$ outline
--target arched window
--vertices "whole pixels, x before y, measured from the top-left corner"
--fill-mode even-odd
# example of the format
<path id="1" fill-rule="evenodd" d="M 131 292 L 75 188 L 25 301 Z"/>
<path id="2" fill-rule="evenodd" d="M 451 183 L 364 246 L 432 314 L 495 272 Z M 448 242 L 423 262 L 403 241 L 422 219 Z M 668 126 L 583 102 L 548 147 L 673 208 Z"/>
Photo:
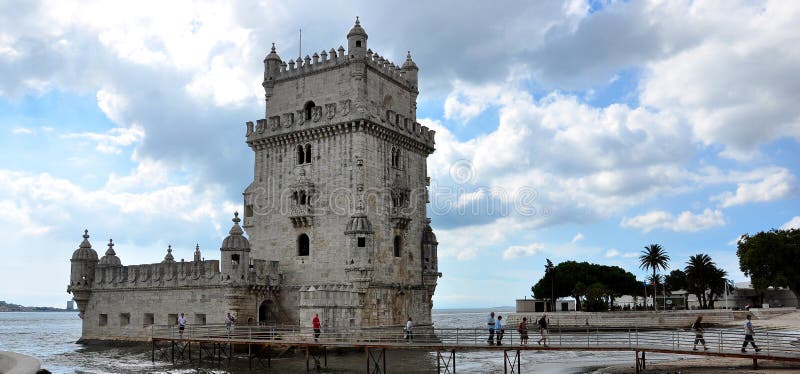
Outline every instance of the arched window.
<path id="1" fill-rule="evenodd" d="M 391 164 L 393 168 L 400 169 L 400 150 L 394 147 L 392 147 L 391 156 Z"/>
<path id="2" fill-rule="evenodd" d="M 303 147 L 302 145 L 298 145 L 297 148 L 297 164 L 303 164 L 305 161 L 305 157 Z"/>
<path id="3" fill-rule="evenodd" d="M 310 144 L 306 144 L 305 149 L 305 163 L 311 163 L 311 146 Z"/>
<path id="4" fill-rule="evenodd" d="M 360 40 L 357 40 L 356 43 L 356 47 L 361 47 L 362 44 Z"/>
<path id="5" fill-rule="evenodd" d="M 310 247 L 309 238 L 306 234 L 302 234 L 298 237 L 297 242 L 298 252 L 298 256 L 309 256 L 310 251 Z"/>
<path id="6" fill-rule="evenodd" d="M 305 191 L 300 191 L 299 196 L 299 204 L 302 205 L 306 205 L 307 201 L 307 197 Z"/>
<path id="7" fill-rule="evenodd" d="M 401 257 L 401 249 L 402 245 L 401 238 L 399 235 L 394 237 L 393 246 L 393 250 L 395 258 L 396 257 Z"/>
<path id="8" fill-rule="evenodd" d="M 315 106 L 315 103 L 312 101 L 310 101 L 305 104 L 304 108 L 305 120 L 311 120 L 312 118 L 312 110 Z"/>

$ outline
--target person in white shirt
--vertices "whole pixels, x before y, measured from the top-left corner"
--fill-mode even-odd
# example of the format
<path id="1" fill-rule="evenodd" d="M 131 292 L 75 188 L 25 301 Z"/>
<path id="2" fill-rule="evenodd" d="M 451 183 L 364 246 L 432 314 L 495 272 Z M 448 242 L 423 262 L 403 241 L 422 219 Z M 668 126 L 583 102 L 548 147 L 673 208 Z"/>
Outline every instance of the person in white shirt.
<path id="1" fill-rule="evenodd" d="M 492 311 L 487 319 L 487 324 L 489 332 L 489 336 L 487 341 L 489 345 L 493 345 L 494 343 L 495 321 L 495 313 L 493 312 Z"/>
<path id="2" fill-rule="evenodd" d="M 757 347 L 754 341 L 754 329 L 751 320 L 751 315 L 747 315 L 747 319 L 744 325 L 745 333 L 745 337 L 742 345 L 741 352 L 744 353 L 746 352 L 746 347 L 749 342 L 755 350 L 756 352 L 760 352 L 761 349 Z"/>
<path id="3" fill-rule="evenodd" d="M 410 343 L 413 339 L 412 330 L 413 326 L 412 319 L 409 317 L 406 323 L 405 330 L 405 337 L 406 341 Z"/>
<path id="4" fill-rule="evenodd" d="M 180 315 L 177 321 L 179 329 L 179 334 L 182 339 L 182 337 L 186 324 L 186 319 L 184 315 L 184 313 L 180 313 Z"/>

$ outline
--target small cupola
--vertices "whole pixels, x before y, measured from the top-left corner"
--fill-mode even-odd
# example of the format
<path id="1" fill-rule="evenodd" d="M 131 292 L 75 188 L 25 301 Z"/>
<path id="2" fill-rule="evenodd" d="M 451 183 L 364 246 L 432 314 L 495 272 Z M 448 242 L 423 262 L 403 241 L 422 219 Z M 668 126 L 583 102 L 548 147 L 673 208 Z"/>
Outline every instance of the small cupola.
<path id="1" fill-rule="evenodd" d="M 360 22 L 357 16 L 354 26 L 350 30 L 347 35 L 348 43 L 348 54 L 352 56 L 358 57 L 362 57 L 366 55 L 367 47 L 367 42 L 368 36 L 364 29 L 361 27 Z"/>
<path id="2" fill-rule="evenodd" d="M 264 74 L 265 80 L 276 77 L 280 70 L 282 63 L 283 63 L 276 51 L 275 43 L 272 43 L 271 52 L 264 58 L 264 67 L 265 69 Z"/>
<path id="3" fill-rule="evenodd" d="M 98 266 L 121 266 L 121 259 L 117 256 L 113 248 L 114 246 L 113 239 L 109 239 L 108 248 L 104 256 L 100 258 Z"/>
<path id="4" fill-rule="evenodd" d="M 417 88 L 418 82 L 418 73 L 419 69 L 416 63 L 412 59 L 410 51 L 408 51 L 406 59 L 401 69 L 402 69 L 405 77 L 411 84 L 413 88 Z"/>
<path id="5" fill-rule="evenodd" d="M 235 212 L 232 220 L 234 224 L 230 230 L 228 235 L 223 241 L 221 246 L 221 250 L 250 250 L 249 242 L 247 238 L 243 236 L 244 232 L 239 223 L 241 220 L 238 216 L 238 212 Z"/>
<path id="6" fill-rule="evenodd" d="M 85 229 L 82 242 L 79 246 L 79 248 L 74 251 L 72 257 L 72 261 L 98 261 L 98 256 L 96 251 L 92 249 L 90 242 L 88 241 L 89 237 L 88 230 Z"/>

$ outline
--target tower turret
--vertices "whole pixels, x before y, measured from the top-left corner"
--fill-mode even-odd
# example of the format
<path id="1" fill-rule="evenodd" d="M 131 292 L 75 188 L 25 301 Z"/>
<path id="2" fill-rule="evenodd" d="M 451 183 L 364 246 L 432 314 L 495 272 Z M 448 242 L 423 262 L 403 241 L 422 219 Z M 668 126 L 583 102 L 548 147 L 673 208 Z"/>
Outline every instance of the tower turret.
<path id="1" fill-rule="evenodd" d="M 197 243 L 195 249 L 193 261 L 196 263 L 201 261 L 201 254 L 199 246 L 199 243 Z"/>
<path id="2" fill-rule="evenodd" d="M 350 217 L 344 233 L 347 238 L 349 256 L 346 259 L 346 263 L 345 270 L 350 280 L 359 292 L 364 292 L 370 284 L 374 270 L 373 259 L 374 261 L 374 232 L 372 224 L 364 211 L 363 206 L 359 206 L 354 215 Z"/>
<path id="3" fill-rule="evenodd" d="M 81 319 L 83 317 L 86 307 L 91 295 L 95 272 L 95 268 L 98 262 L 97 252 L 93 250 L 89 241 L 88 230 L 84 230 L 83 240 L 79 246 L 73 253 L 71 260 L 71 267 L 70 284 L 68 287 L 67 292 L 72 294 L 80 312 Z"/>
<path id="4" fill-rule="evenodd" d="M 415 62 L 413 61 L 410 52 L 408 50 L 406 59 L 402 67 L 402 70 L 406 79 L 411 85 L 413 89 L 418 89 L 418 73 L 419 69 Z"/>
<path id="5" fill-rule="evenodd" d="M 234 224 L 230 230 L 229 235 L 223 241 L 220 249 L 221 253 L 221 270 L 224 280 L 237 281 L 241 282 L 245 279 L 247 271 L 249 267 L 250 255 L 250 245 L 248 239 L 243 236 L 244 231 L 239 224 L 240 220 L 238 216 L 238 212 L 235 212 L 232 220 Z"/>
<path id="6" fill-rule="evenodd" d="M 170 244 L 169 246 L 168 244 L 167 253 L 162 261 L 162 263 L 173 263 L 175 262 L 174 257 L 172 253 L 172 249 Z"/>
<path id="7" fill-rule="evenodd" d="M 354 25 L 348 33 L 347 37 L 348 41 L 348 54 L 352 56 L 359 57 L 363 57 L 366 55 L 367 47 L 367 42 L 368 36 L 364 29 L 361 27 L 360 22 L 358 17 L 357 17 Z"/>
<path id="8" fill-rule="evenodd" d="M 266 81 L 274 78 L 279 73 L 282 61 L 276 51 L 275 43 L 272 43 L 271 52 L 265 57 L 264 62 L 265 69 L 264 72 L 264 80 Z"/>

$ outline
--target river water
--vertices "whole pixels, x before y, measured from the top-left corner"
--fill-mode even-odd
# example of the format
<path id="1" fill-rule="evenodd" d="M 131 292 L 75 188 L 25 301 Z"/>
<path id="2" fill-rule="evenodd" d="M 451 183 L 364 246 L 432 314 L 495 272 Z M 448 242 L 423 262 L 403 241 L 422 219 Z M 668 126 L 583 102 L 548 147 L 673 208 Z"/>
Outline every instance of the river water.
<path id="1" fill-rule="evenodd" d="M 233 366 L 220 368 L 212 366 L 201 368 L 179 366 L 157 361 L 152 364 L 150 345 L 140 344 L 129 346 L 86 346 L 74 343 L 80 338 L 81 321 L 76 312 L 6 313 L 0 313 L 0 351 L 12 351 L 36 357 L 42 361 L 42 367 L 54 373 L 144 373 L 249 373 L 246 356 L 235 361 Z M 613 352 L 523 351 L 521 357 L 522 372 L 543 373 L 573 373 L 596 372 L 596 368 L 622 364 L 633 366 L 633 352 Z M 397 373 L 436 373 L 437 361 L 435 352 L 409 351 L 387 351 L 387 371 Z M 457 371 L 461 373 L 503 373 L 503 355 L 498 351 L 456 352 Z M 476 328 L 481 326 L 490 310 L 433 310 L 433 323 L 438 327 Z M 344 354 L 328 354 L 328 373 L 363 373 L 366 365 L 364 353 L 351 352 Z M 305 371 L 305 357 L 299 354 L 295 357 L 273 360 L 271 370 L 258 370 L 262 372 L 289 373 Z M 649 354 L 647 360 L 664 360 L 676 356 Z"/>

